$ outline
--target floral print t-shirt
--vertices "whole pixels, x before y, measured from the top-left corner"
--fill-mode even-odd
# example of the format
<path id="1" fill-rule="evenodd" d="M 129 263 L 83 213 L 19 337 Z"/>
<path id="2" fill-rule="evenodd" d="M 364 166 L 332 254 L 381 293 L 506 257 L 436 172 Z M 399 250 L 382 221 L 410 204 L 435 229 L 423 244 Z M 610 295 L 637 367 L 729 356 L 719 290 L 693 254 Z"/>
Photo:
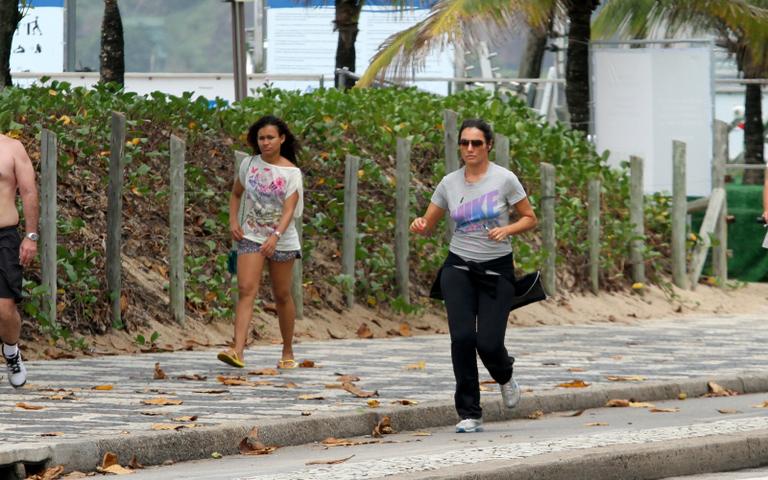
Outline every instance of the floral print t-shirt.
<path id="1" fill-rule="evenodd" d="M 300 168 L 289 166 L 276 166 L 263 161 L 260 155 L 244 158 L 240 166 L 239 179 L 245 190 L 242 201 L 241 224 L 245 238 L 258 243 L 263 243 L 269 238 L 277 227 L 282 216 L 285 200 L 295 192 L 299 192 L 299 199 L 293 214 L 294 219 L 301 217 L 303 210 L 303 198 L 302 175 Z M 282 251 L 292 251 L 300 249 L 299 237 L 294 222 L 291 222 L 285 232 L 281 232 L 281 236 L 277 243 L 276 249 Z"/>

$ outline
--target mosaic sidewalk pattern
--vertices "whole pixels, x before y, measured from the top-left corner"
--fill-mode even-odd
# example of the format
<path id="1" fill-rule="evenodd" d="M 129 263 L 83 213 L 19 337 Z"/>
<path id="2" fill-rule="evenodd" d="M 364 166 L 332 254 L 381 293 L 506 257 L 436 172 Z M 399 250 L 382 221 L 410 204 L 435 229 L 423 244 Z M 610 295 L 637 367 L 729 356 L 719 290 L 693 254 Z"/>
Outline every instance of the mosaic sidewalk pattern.
<path id="1" fill-rule="evenodd" d="M 29 387 L 13 391 L 2 374 L 0 382 L 0 451 L 22 443 L 37 444 L 94 436 L 105 436 L 149 430 L 155 423 L 170 423 L 174 417 L 197 416 L 197 425 L 212 425 L 265 418 L 292 417 L 309 412 L 350 412 L 366 407 L 366 401 L 338 388 L 325 388 L 329 384 L 338 384 L 337 373 L 360 376 L 357 386 L 366 391 L 378 391 L 381 404 L 385 406 L 394 400 L 407 399 L 419 402 L 451 401 L 454 387 L 448 335 L 390 339 L 350 340 L 302 343 L 296 346 L 297 359 L 312 359 L 319 368 L 284 370 L 274 377 L 247 376 L 248 381 L 272 383 L 253 386 L 226 386 L 217 381 L 217 375 L 244 375 L 247 371 L 274 366 L 280 346 L 256 347 L 246 353 L 247 370 L 232 369 L 217 361 L 214 350 L 50 361 L 29 362 Z M 653 381 L 717 375 L 733 375 L 765 372 L 768 367 L 768 327 L 764 318 L 756 316 L 724 316 L 647 322 L 634 326 L 608 324 L 508 329 L 506 342 L 511 354 L 516 357 L 515 374 L 523 388 L 538 391 L 556 388 L 557 384 L 579 378 L 594 385 L 608 384 L 607 375 L 639 375 Z M 153 406 L 141 402 L 159 397 L 183 401 L 181 405 Z M 159 362 L 168 379 L 153 380 L 154 363 Z M 206 376 L 205 380 L 193 381 L 176 379 L 182 374 Z M 26 410 L 15 406 L 20 402 L 45 408 L 38 410 Z M 489 385 L 483 395 L 498 396 L 496 385 Z M 112 385 L 112 390 L 92 390 L 96 385 Z M 320 396 L 321 400 L 302 400 L 301 396 Z M 406 369 L 423 361 L 424 369 Z M 489 378 L 480 365 L 481 379 Z M 54 437 L 41 436 L 51 432 L 59 433 Z"/>
<path id="2" fill-rule="evenodd" d="M 307 467 L 286 473 L 241 477 L 236 480 L 347 480 L 372 479 L 424 472 L 491 461 L 504 460 L 513 462 L 540 455 L 604 447 L 634 445 L 645 445 L 660 442 L 666 442 L 711 436 L 735 434 L 768 429 L 768 417 L 728 420 L 682 426 L 662 427 L 629 432 L 620 431 L 586 435 L 578 435 L 556 440 L 550 439 L 542 441 L 499 444 L 483 447 L 464 447 L 460 449 L 425 455 L 410 455 L 363 461 L 353 461 L 339 465 Z"/>

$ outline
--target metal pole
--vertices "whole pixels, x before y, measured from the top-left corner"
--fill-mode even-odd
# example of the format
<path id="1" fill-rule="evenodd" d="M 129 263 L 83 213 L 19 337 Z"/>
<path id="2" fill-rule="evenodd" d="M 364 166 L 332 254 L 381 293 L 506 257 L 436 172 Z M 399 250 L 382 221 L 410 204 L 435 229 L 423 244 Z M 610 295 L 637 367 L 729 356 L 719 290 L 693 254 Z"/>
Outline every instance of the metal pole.
<path id="1" fill-rule="evenodd" d="M 246 50 L 245 45 L 245 33 L 244 6 L 241 0 L 230 0 L 232 6 L 231 10 L 232 18 L 232 41 L 234 84 L 235 101 L 239 101 L 247 97 L 247 93 Z"/>
<path id="2" fill-rule="evenodd" d="M 65 22 L 65 60 L 64 71 L 77 71 L 76 60 L 76 6 L 77 0 L 65 0 L 66 19 Z"/>
<path id="3" fill-rule="evenodd" d="M 254 0 L 254 26 L 253 53 L 252 57 L 255 72 L 265 72 L 265 62 L 264 41 L 265 39 L 264 0 Z"/>

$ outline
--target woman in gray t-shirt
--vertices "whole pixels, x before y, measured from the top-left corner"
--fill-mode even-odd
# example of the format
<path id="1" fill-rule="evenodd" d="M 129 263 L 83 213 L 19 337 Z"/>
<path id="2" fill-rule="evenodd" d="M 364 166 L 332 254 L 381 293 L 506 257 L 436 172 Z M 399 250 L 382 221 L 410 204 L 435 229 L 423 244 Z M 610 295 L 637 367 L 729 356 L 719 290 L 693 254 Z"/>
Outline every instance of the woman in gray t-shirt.
<path id="1" fill-rule="evenodd" d="M 514 289 L 514 268 L 509 237 L 535 228 L 537 219 L 522 186 L 514 173 L 489 161 L 493 135 L 490 127 L 484 120 L 472 119 L 463 121 L 459 134 L 460 151 L 464 166 L 444 177 L 437 187 L 424 216 L 416 218 L 410 226 L 411 232 L 429 236 L 447 210 L 455 224 L 448 257 L 440 271 L 438 284 L 445 302 L 451 338 L 451 353 L 456 382 L 455 405 L 461 420 L 455 427 L 458 433 L 482 431 L 482 414 L 476 356 L 480 357 L 492 378 L 500 385 L 503 401 L 508 408 L 513 408 L 520 399 L 520 390 L 512 375 L 514 359 L 508 355 L 503 342 Z M 519 219 L 510 224 L 509 212 L 513 207 Z"/>

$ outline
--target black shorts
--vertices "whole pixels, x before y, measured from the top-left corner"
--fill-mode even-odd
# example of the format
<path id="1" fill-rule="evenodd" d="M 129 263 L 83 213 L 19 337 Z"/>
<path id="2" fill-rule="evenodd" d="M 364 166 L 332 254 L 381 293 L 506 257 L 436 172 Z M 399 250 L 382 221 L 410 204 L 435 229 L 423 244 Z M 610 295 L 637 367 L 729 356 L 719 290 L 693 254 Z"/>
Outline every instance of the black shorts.
<path id="1" fill-rule="evenodd" d="M 13 298 L 17 304 L 22 300 L 22 278 L 23 270 L 19 260 L 21 241 L 17 226 L 0 227 L 0 298 Z"/>

